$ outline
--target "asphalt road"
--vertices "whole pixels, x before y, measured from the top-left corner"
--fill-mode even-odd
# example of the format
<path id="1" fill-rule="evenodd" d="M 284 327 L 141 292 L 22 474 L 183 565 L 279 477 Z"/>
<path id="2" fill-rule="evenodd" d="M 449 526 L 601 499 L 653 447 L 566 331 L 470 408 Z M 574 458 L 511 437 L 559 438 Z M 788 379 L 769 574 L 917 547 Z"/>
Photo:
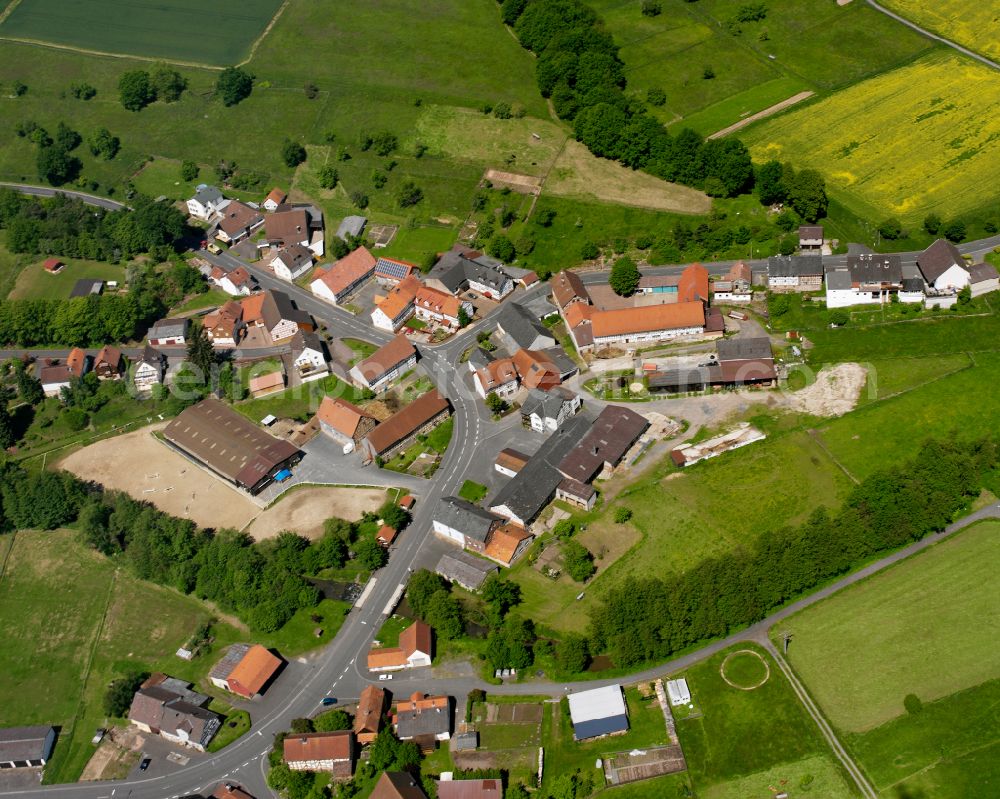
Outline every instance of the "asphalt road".
<path id="1" fill-rule="evenodd" d="M 128 206 L 106 198 L 68 189 L 37 186 L 26 184 L 0 182 L 0 187 L 11 188 L 25 195 L 44 197 L 50 197 L 61 194 L 78 199 L 91 206 L 103 208 L 110 211 L 124 210 Z"/>
<path id="2" fill-rule="evenodd" d="M 364 667 L 364 654 L 413 569 L 433 565 L 443 546 L 431 533 L 431 513 L 438 498 L 457 491 L 473 461 L 490 419 L 487 411 L 462 378 L 461 353 L 474 343 L 476 330 L 493 325 L 492 314 L 441 345 L 419 348 L 424 368 L 454 405 L 455 425 L 452 441 L 436 474 L 416 506 L 413 521 L 399 539 L 387 566 L 377 572 L 364 605 L 352 611 L 333 642 L 320 652 L 292 663 L 269 691 L 250 711 L 254 721 L 251 733 L 215 755 L 192 760 L 188 766 L 171 773 L 148 776 L 142 774 L 124 781 L 65 784 L 0 794 L 4 796 L 32 795 L 96 799 L 165 799 L 206 790 L 225 778 L 239 782 L 259 798 L 270 795 L 265 779 L 266 756 L 275 734 L 288 728 L 291 720 L 315 712 L 323 696 L 332 695 L 345 702 L 356 698 L 371 679 Z M 990 506 L 937 534 L 870 565 L 777 612 L 749 628 L 649 670 L 614 680 L 561 683 L 540 681 L 488 687 L 494 693 L 560 695 L 568 691 L 615 682 L 652 679 L 682 669 L 738 642 L 764 639 L 769 628 L 791 615 L 983 518 L 1000 518 L 1000 506 Z M 361 319 L 226 253 L 209 258 L 230 267 L 245 265 L 263 287 L 283 290 L 338 337 L 353 336 L 380 343 L 390 338 Z M 487 687 L 475 679 L 449 679 L 435 683 L 431 673 L 420 671 L 399 676 L 386 686 L 399 696 L 414 690 L 441 691 L 460 697 L 475 687 Z M 1000 237 L 966 245 L 966 251 L 988 249 L 1000 242 Z M 526 300 L 548 291 L 543 283 L 513 298 Z M 729 262 L 709 265 L 715 275 L 728 270 Z M 586 274 L 587 284 L 602 280 L 602 273 Z M 659 267 L 649 272 L 666 274 L 680 267 Z M 767 261 L 755 261 L 754 267 L 764 267 Z"/>

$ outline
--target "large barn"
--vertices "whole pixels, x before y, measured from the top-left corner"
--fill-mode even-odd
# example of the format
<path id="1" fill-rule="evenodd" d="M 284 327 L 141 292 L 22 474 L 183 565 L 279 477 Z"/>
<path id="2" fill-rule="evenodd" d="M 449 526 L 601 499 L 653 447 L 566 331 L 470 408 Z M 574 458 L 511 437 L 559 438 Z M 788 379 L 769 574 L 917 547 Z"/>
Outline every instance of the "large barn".
<path id="1" fill-rule="evenodd" d="M 189 407 L 168 424 L 164 431 L 165 440 L 186 455 L 238 487 L 256 495 L 273 481 L 277 475 L 301 460 L 303 453 L 289 442 L 271 435 L 220 401 L 210 398 Z"/>

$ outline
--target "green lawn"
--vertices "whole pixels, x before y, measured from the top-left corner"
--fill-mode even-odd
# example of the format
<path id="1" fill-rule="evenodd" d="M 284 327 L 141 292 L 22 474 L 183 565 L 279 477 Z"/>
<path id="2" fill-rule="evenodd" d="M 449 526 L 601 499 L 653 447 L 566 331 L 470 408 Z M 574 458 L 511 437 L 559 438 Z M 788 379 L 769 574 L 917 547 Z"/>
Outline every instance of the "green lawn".
<path id="1" fill-rule="evenodd" d="M 316 607 L 299 609 L 286 624 L 274 633 L 255 635 L 255 642 L 260 643 L 266 647 L 276 649 L 286 658 L 293 657 L 325 645 L 332 641 L 343 624 L 352 606 L 350 603 L 331 599 L 323 599 Z M 318 623 L 311 618 L 316 615 L 322 618 Z M 318 629 L 322 630 L 322 634 L 318 636 L 314 633 Z"/>
<path id="2" fill-rule="evenodd" d="M 383 647 L 393 647 L 398 646 L 399 637 L 402 632 L 413 623 L 413 620 L 395 614 L 386 619 L 376 636 L 376 640 L 380 641 Z"/>
<path id="3" fill-rule="evenodd" d="M 739 793 L 734 784 L 760 792 L 763 774 L 778 774 L 777 780 L 801 778 L 803 760 L 815 761 L 808 773 L 828 775 L 831 792 L 816 794 L 825 798 L 853 796 L 841 779 L 832 779 L 829 775 L 839 775 L 821 734 L 800 704 L 779 669 L 762 650 L 758 650 L 769 664 L 770 677 L 764 685 L 752 691 L 738 690 L 726 684 L 720 676 L 720 666 L 731 650 L 726 650 L 691 668 L 682 674 L 687 680 L 695 710 L 689 711 L 683 707 L 674 709 L 678 734 L 692 779 L 700 795 L 715 786 L 713 797 L 754 796 L 758 793 Z"/>
<path id="4" fill-rule="evenodd" d="M 42 268 L 42 259 L 28 263 L 19 274 L 15 284 L 9 295 L 10 299 L 68 299 L 76 282 L 81 279 L 93 279 L 118 281 L 120 287 L 124 287 L 125 277 L 125 267 L 119 264 L 66 258 L 60 258 L 66 265 L 58 274 L 50 274 Z M 21 256 L 22 260 L 30 256 Z"/>
<path id="5" fill-rule="evenodd" d="M 782 76 L 770 80 L 728 97 L 674 123 L 674 129 L 690 128 L 706 136 L 721 130 L 753 115 L 808 89 L 808 85 L 796 77 Z"/>
<path id="6" fill-rule="evenodd" d="M 452 436 L 454 424 L 454 417 L 450 417 L 438 425 L 428 434 L 426 442 L 429 447 L 439 454 L 443 454 L 446 450 L 450 442 Z"/>
<path id="7" fill-rule="evenodd" d="M 462 498 L 474 504 L 478 504 L 487 494 L 489 490 L 486 486 L 470 480 L 465 480 L 458 494 Z"/>
<path id="8" fill-rule="evenodd" d="M 795 796 L 815 797 L 819 799 L 852 799 L 856 794 L 831 756 L 814 755 L 798 761 L 788 762 L 762 770 L 750 775 L 714 784 L 706 789 L 699 790 L 698 796 L 704 799 L 764 799 L 773 795 L 772 788 L 778 788 Z"/>
<path id="9" fill-rule="evenodd" d="M 112 562 L 77 543 L 73 530 L 46 533 L 18 532 L 0 587 L 0 622 L 5 630 L 5 644 L 0 650 L 0 667 L 6 678 L 0 691 L 0 725 L 57 724 L 63 727 L 54 756 L 46 770 L 46 782 L 75 781 L 95 749 L 89 742 L 95 728 L 108 724 L 101 706 L 106 683 L 129 668 L 164 671 L 196 682 L 203 677 L 217 658 L 221 648 L 238 640 L 239 633 L 225 623 L 212 626 L 216 640 L 210 651 L 189 662 L 176 658 L 174 653 L 212 613 L 201 602 L 158 586 L 137 581 L 123 571 L 117 572 Z"/>
<path id="10" fill-rule="evenodd" d="M 209 709 L 219 713 L 223 716 L 222 726 L 207 747 L 209 752 L 217 752 L 235 741 L 249 731 L 251 727 L 251 717 L 245 710 L 234 710 L 227 705 L 216 700 L 209 705 Z"/>
<path id="11" fill-rule="evenodd" d="M 889 796 L 932 797 L 946 799 L 986 799 L 995 795 L 1000 751 L 1000 727 L 996 715 L 996 708 L 1000 702 L 1000 680 L 996 679 L 925 705 L 920 713 L 902 715 L 864 734 L 845 734 L 842 738 L 876 787 Z M 897 786 L 894 794 L 890 786 Z"/>
<path id="12" fill-rule="evenodd" d="M 369 342 L 363 340 L 351 338 L 347 338 L 340 340 L 355 354 L 350 363 L 351 366 L 371 356 L 378 348 L 378 346 Z"/>
<path id="13" fill-rule="evenodd" d="M 792 630 L 794 637 L 788 654 L 791 662 L 832 722 L 840 728 L 854 733 L 867 731 L 904 713 L 903 697 L 912 692 L 927 703 L 1000 676 L 1000 652 L 995 644 L 1000 636 L 995 576 L 1000 568 L 1000 522 L 984 522 L 787 620 L 780 628 Z"/>
<path id="14" fill-rule="evenodd" d="M 194 295 L 182 304 L 171 310 L 171 314 L 180 315 L 189 314 L 195 311 L 214 308 L 224 304 L 233 298 L 221 289 L 213 288 L 209 288 L 207 291 Z"/>
<path id="15" fill-rule="evenodd" d="M 305 421 L 316 412 L 324 396 L 344 397 L 350 401 L 356 401 L 355 390 L 332 375 L 326 378 L 288 389 L 283 392 L 260 399 L 243 401 L 234 405 L 233 408 L 257 423 L 268 415 Z"/>
<path id="16" fill-rule="evenodd" d="M 137 190 L 153 198 L 164 196 L 172 200 L 186 200 L 193 196 L 199 183 L 214 180 L 214 175 L 208 167 L 202 167 L 198 177 L 193 181 L 184 181 L 180 176 L 181 160 L 169 158 L 157 157 L 145 165 L 132 179 Z"/>
<path id="17" fill-rule="evenodd" d="M 563 577 L 554 583 L 523 560 L 510 573 L 522 585 L 525 613 L 554 629 L 580 629 L 586 625 L 587 612 L 608 589 L 628 577 L 684 571 L 709 556 L 718 556 L 753 541 L 762 530 L 803 521 L 818 505 L 838 508 L 849 487 L 849 480 L 805 431 L 774 435 L 774 437 L 678 472 L 667 459 L 619 495 L 616 504 L 580 518 L 587 523 L 586 544 L 596 554 L 603 545 L 616 554 L 617 560 L 607 567 L 598 560 L 598 576 L 588 585 L 582 601 L 575 598 L 584 587 Z M 618 503 L 633 509 L 630 526 L 613 524 L 613 509 Z"/>
<path id="18" fill-rule="evenodd" d="M 99 52 L 118 53 L 222 66 L 236 63 L 246 55 L 253 40 L 260 35 L 281 4 L 280 0 L 215 0 L 208 9 L 193 0 L 176 0 L 168 4 L 123 4 L 110 0 L 94 0 L 69 8 L 60 0 L 22 0 L 0 27 L 0 36 L 49 43 Z M 213 32 L 209 43 L 191 32 L 200 25 Z"/>

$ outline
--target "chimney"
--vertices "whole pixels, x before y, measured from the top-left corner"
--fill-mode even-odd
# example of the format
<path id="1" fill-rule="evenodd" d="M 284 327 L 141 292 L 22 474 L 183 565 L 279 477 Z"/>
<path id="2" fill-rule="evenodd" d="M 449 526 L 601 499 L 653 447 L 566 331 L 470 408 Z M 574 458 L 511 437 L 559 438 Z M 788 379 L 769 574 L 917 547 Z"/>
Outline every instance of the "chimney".
<path id="1" fill-rule="evenodd" d="M 592 455 L 597 455 L 598 453 L 598 447 L 595 445 L 591 447 Z"/>

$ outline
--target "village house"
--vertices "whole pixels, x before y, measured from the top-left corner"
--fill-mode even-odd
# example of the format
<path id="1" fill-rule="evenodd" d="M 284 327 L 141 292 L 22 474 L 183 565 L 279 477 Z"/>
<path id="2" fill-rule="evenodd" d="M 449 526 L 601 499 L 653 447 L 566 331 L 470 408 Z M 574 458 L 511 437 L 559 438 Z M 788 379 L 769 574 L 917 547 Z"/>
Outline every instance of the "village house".
<path id="1" fill-rule="evenodd" d="M 770 341 L 767 337 L 720 339 L 717 344 L 717 360 L 713 363 L 692 367 L 651 372 L 647 377 L 649 391 L 675 394 L 705 390 L 709 388 L 737 388 L 747 386 L 772 386 L 777 378 Z"/>
<path id="2" fill-rule="evenodd" d="M 514 352 L 519 349 L 536 350 L 556 346 L 557 342 L 551 331 L 547 328 L 526 308 L 519 304 L 512 302 L 505 305 L 496 316 L 496 328 L 508 350 Z"/>
<path id="3" fill-rule="evenodd" d="M 648 429 L 649 423 L 644 417 L 628 408 L 617 406 L 607 406 L 600 413 L 588 432 L 560 462 L 558 470 L 563 476 L 587 484 L 599 477 L 608 477 L 629 450 Z"/>
<path id="4" fill-rule="evenodd" d="M 431 665 L 433 655 L 432 648 L 432 630 L 424 621 L 416 620 L 400 633 L 397 647 L 375 647 L 370 650 L 367 659 L 367 668 L 374 673 L 387 672 L 410 668 L 426 667 Z"/>
<path id="5" fill-rule="evenodd" d="M 582 397 L 562 387 L 556 387 L 546 391 L 532 388 L 522 403 L 520 410 L 523 424 L 538 433 L 549 433 L 555 431 L 569 418 L 578 412 L 582 405 Z"/>
<path id="6" fill-rule="evenodd" d="M 187 209 L 189 216 L 203 221 L 208 222 L 217 214 L 221 213 L 229 203 L 217 187 L 203 184 L 198 186 L 195 195 L 187 201 Z"/>
<path id="7" fill-rule="evenodd" d="M 556 487 L 555 498 L 569 503 L 586 510 L 592 510 L 596 503 L 597 491 L 592 485 L 567 477 L 562 480 Z"/>
<path id="8" fill-rule="evenodd" d="M 387 706 L 387 692 L 383 689 L 370 684 L 362 689 L 360 698 L 354 716 L 353 730 L 357 741 L 361 746 L 371 743 L 376 739 L 381 728 Z"/>
<path id="9" fill-rule="evenodd" d="M 251 699 L 262 694 L 281 668 L 282 660 L 260 645 L 234 644 L 208 674 L 213 685 L 247 699 Z"/>
<path id="10" fill-rule="evenodd" d="M 440 394 L 435 388 L 415 400 L 376 426 L 364 441 L 366 453 L 371 458 L 389 459 L 398 451 L 411 443 L 417 436 L 430 430 L 450 415 L 451 407 L 447 399 Z"/>
<path id="11" fill-rule="evenodd" d="M 457 584 L 470 591 L 475 591 L 479 590 L 487 578 L 498 573 L 500 569 L 492 563 L 461 550 L 445 553 L 439 560 L 434 571 L 449 581 Z"/>
<path id="12" fill-rule="evenodd" d="M 490 394 L 494 394 L 505 400 L 510 398 L 517 393 L 519 386 L 519 376 L 513 360 L 509 358 L 505 358 L 492 361 L 474 373 L 473 381 L 477 394 L 484 399 Z"/>
<path id="13" fill-rule="evenodd" d="M 277 211 L 279 207 L 285 203 L 287 199 L 287 194 L 279 188 L 275 188 L 270 191 L 262 205 L 264 209 L 269 212 L 273 212 Z"/>
<path id="14" fill-rule="evenodd" d="M 482 554 L 507 568 L 526 551 L 534 538 L 532 534 L 519 525 L 510 523 L 505 523 L 494 530 Z"/>
<path id="15" fill-rule="evenodd" d="M 376 419 L 345 399 L 325 396 L 316 414 L 322 431 L 343 446 L 345 454 L 354 451 L 378 424 Z"/>
<path id="16" fill-rule="evenodd" d="M 125 360 L 120 349 L 109 345 L 104 345 L 94 360 L 93 369 L 99 380 L 120 380 L 125 370 Z"/>
<path id="17" fill-rule="evenodd" d="M 414 367 L 417 361 L 417 351 L 406 337 L 400 334 L 351 369 L 349 374 L 355 386 L 377 392 L 385 391 L 392 381 Z"/>
<path id="18" fill-rule="evenodd" d="M 284 761 L 291 771 L 315 771 L 329 772 L 334 781 L 346 781 L 352 777 L 354 769 L 355 746 L 353 730 L 340 730 L 331 732 L 289 733 L 282 742 Z"/>
<path id="19" fill-rule="evenodd" d="M 141 354 L 134 362 L 132 378 L 134 387 L 139 394 L 146 394 L 152 391 L 153 387 L 162 383 L 165 357 L 159 352 L 146 344 Z"/>
<path id="20" fill-rule="evenodd" d="M 501 780 L 493 778 L 469 779 L 447 779 L 443 776 L 437 783 L 437 799 L 503 799 L 503 785 Z"/>
<path id="21" fill-rule="evenodd" d="M 551 289 L 553 299 L 560 311 L 564 311 L 571 305 L 577 303 L 590 306 L 590 297 L 579 275 L 571 270 L 564 270 L 556 274 L 551 281 Z"/>
<path id="22" fill-rule="evenodd" d="M 376 307 L 371 314 L 372 323 L 374 327 L 389 332 L 396 333 L 414 313 L 414 305 L 416 296 L 422 284 L 415 276 L 408 276 L 402 280 L 390 290 L 387 296 L 376 302 Z"/>
<path id="23" fill-rule="evenodd" d="M 828 308 L 837 308 L 863 304 L 887 304 L 904 292 L 902 263 L 899 255 L 868 254 L 848 256 L 844 266 L 828 265 L 826 269 L 826 304 Z"/>
<path id="24" fill-rule="evenodd" d="M 251 235 L 264 224 L 264 217 L 257 208 L 238 201 L 231 201 L 226 206 L 217 225 L 215 237 L 228 244 L 235 244 L 245 239 Z"/>
<path id="25" fill-rule="evenodd" d="M 309 333 L 314 332 L 315 326 L 309 314 L 295 307 L 287 294 L 279 291 L 266 291 L 260 294 L 252 295 L 242 301 L 243 321 L 247 326 L 252 326 L 266 330 L 273 342 L 279 342 L 294 337 L 298 332 Z"/>
<path id="26" fill-rule="evenodd" d="M 501 300 L 514 290 L 514 280 L 504 271 L 502 263 L 477 251 L 469 250 L 459 244 L 441 257 L 426 276 L 426 282 L 429 286 L 442 292 L 454 295 L 466 290 L 476 293 L 488 299 Z"/>
<path id="27" fill-rule="evenodd" d="M 970 284 L 970 275 L 965 260 L 955 245 L 945 239 L 938 239 L 916 257 L 917 266 L 926 285 L 925 291 L 929 298 L 936 295 L 953 296 Z"/>
<path id="28" fill-rule="evenodd" d="M 341 304 L 344 300 L 363 285 L 373 276 L 376 260 L 365 247 L 360 247 L 325 269 L 317 269 L 310 284 L 310 289 L 314 295 L 335 305 Z"/>
<path id="29" fill-rule="evenodd" d="M 244 308 L 238 302 L 230 301 L 205 316 L 202 320 L 202 326 L 209 340 L 215 348 L 231 348 L 236 346 L 242 337 L 243 329 L 242 317 Z"/>
<path id="30" fill-rule="evenodd" d="M 817 291 L 822 288 L 823 278 L 823 266 L 822 257 L 817 254 L 792 256 L 771 256 L 768 260 L 767 284 L 769 290 L 776 292 L 802 292 Z"/>
<path id="31" fill-rule="evenodd" d="M 221 726 L 221 717 L 206 708 L 211 698 L 191 690 L 187 682 L 161 674 L 153 674 L 141 686 L 134 696 L 128 712 L 128 720 L 141 731 L 159 736 L 169 741 L 203 751 Z"/>
<path id="32" fill-rule="evenodd" d="M 254 399 L 258 399 L 273 394 L 282 392 L 285 387 L 285 376 L 283 370 L 275 370 L 254 377 L 249 380 L 248 387 L 251 395 Z"/>
<path id="33" fill-rule="evenodd" d="M 73 375 L 66 363 L 59 364 L 52 359 L 42 359 L 39 363 L 38 378 L 42 386 L 43 392 L 46 397 L 56 397 L 60 396 L 63 388 L 69 389 Z"/>
<path id="34" fill-rule="evenodd" d="M 171 346 L 185 346 L 190 325 L 190 320 L 186 318 L 179 319 L 165 319 L 157 321 L 149 330 L 147 334 L 147 341 L 149 345 L 154 347 Z"/>
<path id="35" fill-rule="evenodd" d="M 322 257 L 325 252 L 324 227 L 322 210 L 310 205 L 280 205 L 275 211 L 266 217 L 264 240 L 259 247 L 286 248 L 298 244 L 307 248 L 317 257 Z"/>
<path id="36" fill-rule="evenodd" d="M 304 245 L 297 243 L 277 250 L 270 262 L 271 267 L 277 277 L 290 282 L 298 278 L 310 270 L 314 263 L 313 252 Z"/>
<path id="37" fill-rule="evenodd" d="M 704 305 L 701 301 L 687 301 L 678 303 L 592 312 L 589 326 L 594 348 L 617 346 L 633 349 L 642 344 L 686 336 L 700 335 L 706 331 L 706 321 Z M 585 340 L 577 343 L 578 349 L 588 349 Z"/>
<path id="38" fill-rule="evenodd" d="M 478 552 L 483 552 L 492 534 L 503 522 L 502 518 L 463 499 L 453 496 L 445 496 L 438 501 L 432 523 L 432 528 L 435 534 L 456 543 L 465 548 Z"/>
<path id="39" fill-rule="evenodd" d="M 402 741 L 413 741 L 425 751 L 432 750 L 438 741 L 448 740 L 451 736 L 451 699 L 447 696 L 429 696 L 416 691 L 408 700 L 398 701 L 393 720 L 397 736 Z"/>
<path id="40" fill-rule="evenodd" d="M 57 258 L 48 258 L 43 261 L 43 267 L 44 271 L 50 274 L 57 274 L 65 268 L 65 264 Z"/>
<path id="41" fill-rule="evenodd" d="M 816 225 L 803 225 L 798 228 L 798 247 L 801 254 L 822 254 L 822 249 L 824 241 L 824 230 L 822 226 Z"/>
<path id="42" fill-rule="evenodd" d="M 227 272 L 219 266 L 214 266 L 211 271 L 209 277 L 210 281 L 231 296 L 249 296 L 256 288 L 256 282 L 246 269 L 241 266 Z"/>
<path id="43" fill-rule="evenodd" d="M 1000 274 L 996 268 L 992 264 L 984 262 L 972 265 L 969 269 L 971 292 L 973 297 L 977 297 L 990 292 L 1000 289 Z"/>
<path id="44" fill-rule="evenodd" d="M 427 799 L 426 795 L 414 777 L 407 772 L 383 772 L 368 799 Z"/>
<path id="45" fill-rule="evenodd" d="M 523 469 L 530 460 L 530 456 L 520 452 L 511 448 L 506 448 L 501 450 L 494 462 L 494 470 L 507 477 L 513 477 Z"/>
<path id="46" fill-rule="evenodd" d="M 164 440 L 183 454 L 240 489 L 256 495 L 301 459 L 304 454 L 287 440 L 276 438 L 216 398 L 209 398 L 187 408 L 167 424 L 163 431 Z"/>
<path id="47" fill-rule="evenodd" d="M 374 276 L 379 285 L 390 287 L 396 285 L 412 276 L 417 268 L 415 264 L 393 258 L 383 256 L 378 258 L 376 262 Z"/>
<path id="48" fill-rule="evenodd" d="M 289 343 L 294 367 L 301 383 L 311 382 L 325 377 L 329 374 L 329 370 L 323 345 L 318 335 L 314 332 L 304 332 L 300 329 L 293 336 Z"/>
<path id="49" fill-rule="evenodd" d="M 741 260 L 734 264 L 723 278 L 715 281 L 712 285 L 713 301 L 718 302 L 733 302 L 742 303 L 752 301 L 752 272 L 749 266 Z"/>
<path id="50" fill-rule="evenodd" d="M 19 768 L 43 768 L 51 757 L 56 741 L 56 729 L 51 726 L 30 726 L 28 727 L 16 727 L 0 729 L 0 771 Z"/>
<path id="51" fill-rule="evenodd" d="M 460 308 L 471 319 L 474 312 L 472 303 L 427 285 L 419 287 L 415 297 L 414 306 L 416 315 L 421 321 L 435 323 L 451 329 L 457 329 L 460 325 Z"/>
<path id="52" fill-rule="evenodd" d="M 527 349 L 519 349 L 514 354 L 512 359 L 522 385 L 528 389 L 540 389 L 546 391 L 561 385 L 564 373 L 546 352 Z M 576 366 L 570 362 L 569 366 L 570 374 L 576 373 Z"/>

